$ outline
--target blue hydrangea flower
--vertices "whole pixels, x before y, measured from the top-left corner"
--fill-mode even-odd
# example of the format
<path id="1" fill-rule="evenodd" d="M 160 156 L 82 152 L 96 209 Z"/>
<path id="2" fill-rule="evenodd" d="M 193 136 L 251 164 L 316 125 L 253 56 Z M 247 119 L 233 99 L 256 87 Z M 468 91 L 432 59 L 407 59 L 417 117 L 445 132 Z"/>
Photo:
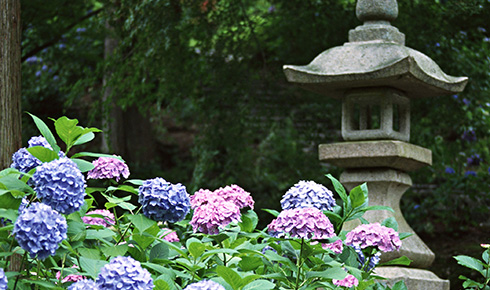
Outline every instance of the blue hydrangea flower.
<path id="1" fill-rule="evenodd" d="M 41 146 L 52 150 L 52 148 L 51 146 L 43 136 L 34 136 L 33 138 L 32 136 L 28 142 L 28 147 Z"/>
<path id="2" fill-rule="evenodd" d="M 26 173 L 38 166 L 42 163 L 41 161 L 28 152 L 26 148 L 20 148 L 19 150 L 15 152 L 12 156 L 12 164 L 9 166 L 18 170 L 23 173 Z"/>
<path id="3" fill-rule="evenodd" d="M 361 265 L 359 268 L 361 269 L 365 266 L 365 271 L 369 272 L 371 270 L 378 264 L 380 260 L 381 252 L 379 252 L 375 253 L 372 257 L 371 256 L 367 265 L 365 265 L 366 259 L 366 258 L 360 246 L 356 245 L 352 245 L 355 251 L 358 255 L 358 259 Z"/>
<path id="4" fill-rule="evenodd" d="M 335 200 L 331 191 L 324 186 L 313 181 L 299 181 L 286 192 L 281 200 L 281 206 L 283 210 L 290 209 L 300 208 L 313 207 L 317 208 L 321 210 L 327 210 L 331 211 L 336 204 Z"/>
<path id="5" fill-rule="evenodd" d="M 51 255 L 55 255 L 60 243 L 67 238 L 67 224 L 65 218 L 46 204 L 38 203 L 33 203 L 30 207 L 26 208 L 19 216 L 14 226 L 13 232 L 17 241 L 22 248 L 28 252 L 32 258 L 36 257 L 42 260 Z"/>
<path id="6" fill-rule="evenodd" d="M 84 280 L 80 280 L 75 283 L 74 283 L 68 287 L 68 290 L 96 290 L 100 289 L 97 286 L 97 285 L 94 280 L 88 279 L 82 279 Z"/>
<path id="7" fill-rule="evenodd" d="M 201 281 L 190 284 L 186 287 L 185 286 L 184 290 L 225 290 L 225 288 L 220 284 L 216 282 L 209 280 L 201 280 Z"/>
<path id="8" fill-rule="evenodd" d="M 110 263 L 101 268 L 100 272 L 97 278 L 97 285 L 99 290 L 117 290 L 121 289 L 132 290 L 150 290 L 154 287 L 152 278 L 148 270 L 142 268 L 139 262 L 130 257 L 119 256 L 112 259 Z"/>
<path id="9" fill-rule="evenodd" d="M 449 166 L 445 168 L 445 173 L 450 174 L 454 174 L 455 172 L 455 171 L 451 166 L 450 168 Z"/>
<path id="10" fill-rule="evenodd" d="M 84 203 L 85 189 L 86 185 L 84 176 L 73 161 L 67 158 L 60 158 L 47 163 L 44 163 L 38 167 L 32 178 L 34 184 L 34 188 L 38 196 L 45 204 L 49 205 L 54 209 L 64 214 L 69 214 L 79 210 Z"/>
<path id="11" fill-rule="evenodd" d="M 1 267 L 0 269 L 0 290 L 6 290 L 8 289 L 7 285 L 8 281 L 6 276 L 5 275 L 4 271 Z"/>
<path id="12" fill-rule="evenodd" d="M 142 206 L 142 211 L 144 215 L 156 221 L 165 221 L 173 223 L 184 219 L 190 209 L 190 197 L 186 190 L 186 187 L 179 183 L 177 184 L 173 184 L 162 178 L 156 178 L 154 179 L 146 180 L 139 188 L 139 202 Z"/>

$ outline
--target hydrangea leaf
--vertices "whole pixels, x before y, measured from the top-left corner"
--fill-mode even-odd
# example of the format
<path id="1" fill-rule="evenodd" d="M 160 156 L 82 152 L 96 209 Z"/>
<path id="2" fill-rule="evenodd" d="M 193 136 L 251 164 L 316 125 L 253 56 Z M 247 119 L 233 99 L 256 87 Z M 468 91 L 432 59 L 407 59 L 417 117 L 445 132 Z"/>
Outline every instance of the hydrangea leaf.
<path id="1" fill-rule="evenodd" d="M 273 289 L 275 288 L 275 284 L 267 280 L 261 279 L 257 279 L 259 280 L 255 280 L 248 284 L 243 287 L 242 290 L 256 290 L 254 289 L 261 290 L 266 290 Z"/>
<path id="2" fill-rule="evenodd" d="M 253 271 L 262 265 L 263 265 L 263 262 L 261 257 L 257 256 L 243 256 L 238 264 L 238 265 L 242 270 L 243 271 Z"/>
<path id="3" fill-rule="evenodd" d="M 403 256 L 389 261 L 378 264 L 378 266 L 396 265 L 407 266 L 408 266 L 411 264 L 412 260 L 405 256 Z"/>
<path id="4" fill-rule="evenodd" d="M 310 279 L 311 278 L 332 279 L 342 280 L 343 279 L 347 276 L 347 273 L 343 268 L 339 267 L 334 267 L 328 269 L 324 271 L 310 271 L 306 273 L 306 278 Z"/>
<path id="5" fill-rule="evenodd" d="M 100 130 L 96 128 L 85 128 L 77 125 L 79 120 L 75 119 L 70 119 L 64 116 L 57 119 L 54 124 L 56 131 L 60 138 L 64 141 L 67 146 L 67 152 L 71 146 L 72 147 L 79 138 L 86 134 L 94 132 L 100 132 Z"/>
<path id="6" fill-rule="evenodd" d="M 155 284 L 156 289 L 161 290 L 171 290 L 171 289 L 167 282 L 161 279 L 159 279 L 154 281 L 154 286 Z"/>
<path id="7" fill-rule="evenodd" d="M 394 217 L 390 217 L 386 219 L 380 224 L 389 228 L 395 229 L 393 230 L 398 231 L 398 224 L 395 218 Z"/>
<path id="8" fill-rule="evenodd" d="M 86 152 L 79 152 L 72 155 L 72 158 L 85 157 L 92 157 L 96 158 L 101 157 L 105 157 L 114 158 L 119 160 L 124 161 L 120 156 L 115 155 L 98 153 Z"/>
<path id="9" fill-rule="evenodd" d="M 75 221 L 68 221 L 68 226 L 67 233 L 71 241 L 81 241 L 85 240 L 87 234 L 86 230 L 86 226 L 83 222 Z"/>
<path id="10" fill-rule="evenodd" d="M 333 185 L 335 190 L 339 195 L 343 201 L 344 203 L 348 203 L 348 197 L 344 187 L 337 179 L 330 174 L 327 174 L 326 177 L 330 179 Z"/>
<path id="11" fill-rule="evenodd" d="M 466 267 L 477 271 L 483 275 L 485 274 L 483 270 L 484 270 L 484 265 L 482 262 L 475 258 L 468 256 L 464 255 L 461 255 L 453 257 L 455 258 L 458 263 L 459 264 Z"/>
<path id="12" fill-rule="evenodd" d="M 405 285 L 404 281 L 400 281 L 398 282 L 394 285 L 393 286 L 391 289 L 394 290 L 407 290 L 407 286 Z"/>
<path id="13" fill-rule="evenodd" d="M 85 160 L 76 158 L 72 158 L 71 160 L 76 163 L 81 172 L 87 172 L 91 170 L 96 167 L 92 164 L 92 163 Z"/>
<path id="14" fill-rule="evenodd" d="M 73 145 L 79 145 L 87 143 L 91 141 L 95 138 L 95 134 L 93 132 L 89 132 L 82 135 L 75 141 Z"/>
<path id="15" fill-rule="evenodd" d="M 233 290 L 237 290 L 241 288 L 243 286 L 242 283 L 243 283 L 242 279 L 237 272 L 230 268 L 223 266 L 219 265 L 216 269 L 217 274 L 227 282 L 233 289 Z"/>
<path id="16" fill-rule="evenodd" d="M 37 127 L 41 133 L 46 139 L 46 140 L 51 146 L 57 154 L 60 150 L 60 148 L 56 143 L 54 136 L 46 124 L 40 119 L 34 115 L 28 113 L 33 119 Z"/>
<path id="17" fill-rule="evenodd" d="M 18 209 L 21 203 L 22 199 L 18 198 L 15 198 L 12 193 L 12 190 L 0 190 L 0 207 L 6 209 Z"/>
<path id="18" fill-rule="evenodd" d="M 148 218 L 141 214 L 137 214 L 139 215 L 128 215 L 128 219 L 134 224 L 137 230 L 141 233 L 145 232 L 145 230 L 153 226 L 156 222 Z"/>
<path id="19" fill-rule="evenodd" d="M 157 244 L 151 248 L 149 257 L 151 262 L 156 259 L 167 259 L 169 255 L 169 248 L 167 244 L 162 242 L 162 243 Z"/>
<path id="20" fill-rule="evenodd" d="M 366 182 L 352 189 L 349 194 L 349 198 L 351 201 L 352 206 L 355 210 L 355 208 L 363 207 L 367 206 L 368 202 L 368 195 Z"/>
<path id="21" fill-rule="evenodd" d="M 18 216 L 18 210 L 14 209 L 10 209 L 0 208 L 0 217 L 5 218 L 11 220 L 14 224 Z"/>
<path id="22" fill-rule="evenodd" d="M 254 231 L 258 223 L 258 217 L 256 213 L 252 210 L 248 210 L 248 211 L 243 214 L 242 214 L 241 218 L 242 220 L 239 224 L 242 231 L 250 233 Z"/>
<path id="23" fill-rule="evenodd" d="M 101 250 L 104 255 L 109 257 L 124 256 L 128 250 L 129 246 L 126 244 L 118 244 L 120 245 L 112 246 L 106 246 L 101 248 Z"/>
<path id="24" fill-rule="evenodd" d="M 2 187 L 7 190 L 11 191 L 12 190 L 16 190 L 20 192 L 27 193 L 34 193 L 34 190 L 29 186 L 27 184 L 20 180 L 14 175 L 7 175 L 7 176 L 0 178 L 0 187 Z M 13 196 L 18 197 L 23 197 L 24 195 L 21 196 L 16 194 Z"/>
<path id="25" fill-rule="evenodd" d="M 79 259 L 80 263 L 80 267 L 83 271 L 87 273 L 87 275 L 94 279 L 96 279 L 100 269 L 105 265 L 109 263 L 108 262 L 104 260 L 92 259 L 82 256 Z"/>
<path id="26" fill-rule="evenodd" d="M 55 159 L 59 158 L 57 153 L 52 150 L 49 149 L 41 146 L 33 146 L 35 147 L 31 147 L 27 148 L 27 151 L 42 162 L 49 162 Z"/>
<path id="27" fill-rule="evenodd" d="M 199 241 L 195 242 L 193 242 L 188 245 L 188 249 L 190 254 L 196 259 L 198 258 L 204 253 L 205 249 L 205 245 L 203 244 Z"/>

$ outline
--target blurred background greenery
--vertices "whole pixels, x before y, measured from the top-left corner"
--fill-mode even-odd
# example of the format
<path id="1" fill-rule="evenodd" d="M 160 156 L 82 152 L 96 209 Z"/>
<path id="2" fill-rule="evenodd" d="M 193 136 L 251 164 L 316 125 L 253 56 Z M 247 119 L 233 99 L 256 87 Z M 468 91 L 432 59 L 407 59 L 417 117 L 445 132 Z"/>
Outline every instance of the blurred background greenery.
<path id="1" fill-rule="evenodd" d="M 95 126 L 107 132 L 104 137 L 99 136 L 89 150 L 112 152 L 122 156 L 128 162 L 133 178 L 153 178 L 157 176 L 186 185 L 190 193 L 200 188 L 214 189 L 234 182 L 253 194 L 259 208 L 278 208 L 280 196 L 298 180 L 314 180 L 329 186 L 324 175 L 330 173 L 338 177 L 341 170 L 318 162 L 317 144 L 340 141 L 340 102 L 309 93 L 287 83 L 282 72 L 283 64 L 307 64 L 322 51 L 346 43 L 348 30 L 362 24 L 355 18 L 355 0 L 79 0 L 22 0 L 21 5 L 22 33 L 22 109 L 45 119 L 66 116 L 79 119 L 83 126 Z M 438 255 L 432 270 L 442 277 L 451 279 L 453 288 L 459 286 L 457 276 L 462 273 L 450 256 L 457 254 L 480 253 L 478 243 L 489 242 L 490 170 L 490 116 L 490 23 L 490 0 L 399 0 L 399 17 L 393 23 L 406 37 L 406 45 L 429 55 L 449 75 L 470 77 L 466 90 L 458 95 L 412 101 L 411 143 L 432 149 L 434 165 L 411 174 L 414 185 L 402 199 L 402 208 L 408 221 Z M 28 115 L 23 115 L 23 142 L 38 134 Z"/>

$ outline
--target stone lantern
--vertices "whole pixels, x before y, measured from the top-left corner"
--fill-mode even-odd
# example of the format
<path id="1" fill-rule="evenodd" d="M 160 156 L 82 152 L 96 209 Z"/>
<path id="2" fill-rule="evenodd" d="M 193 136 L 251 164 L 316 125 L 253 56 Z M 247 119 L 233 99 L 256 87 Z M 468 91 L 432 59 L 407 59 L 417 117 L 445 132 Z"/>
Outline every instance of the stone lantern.
<path id="1" fill-rule="evenodd" d="M 405 255 L 413 261 L 410 268 L 394 267 L 377 267 L 377 274 L 393 281 L 404 279 L 409 289 L 449 289 L 449 281 L 441 279 L 431 272 L 424 269 L 430 266 L 434 259 L 434 254 L 409 226 L 401 213 L 399 202 L 403 194 L 412 184 L 411 177 L 406 173 L 432 164 L 431 150 L 408 143 L 410 136 L 410 100 L 414 99 L 456 94 L 463 90 L 467 82 L 467 77 L 455 77 L 445 74 L 432 59 L 420 52 L 405 46 L 405 35 L 389 23 L 398 17 L 398 6 L 396 0 L 357 0 L 356 17 L 364 23 L 349 32 L 349 41 L 343 45 L 326 50 L 316 57 L 310 64 L 303 66 L 285 65 L 284 70 L 288 81 L 311 91 L 342 101 L 342 137 L 346 142 L 319 145 L 319 160 L 344 168 L 340 180 L 349 190 L 362 183 L 367 182 L 370 196 L 370 204 L 390 206 L 396 212 L 380 211 L 369 211 L 364 217 L 371 222 L 380 222 L 389 217 L 395 217 L 399 225 L 399 232 L 410 232 L 412 236 L 404 240 L 401 251 L 382 254 L 382 260 L 388 260 Z M 353 228 L 356 224 L 351 223 L 346 225 L 346 230 Z"/>

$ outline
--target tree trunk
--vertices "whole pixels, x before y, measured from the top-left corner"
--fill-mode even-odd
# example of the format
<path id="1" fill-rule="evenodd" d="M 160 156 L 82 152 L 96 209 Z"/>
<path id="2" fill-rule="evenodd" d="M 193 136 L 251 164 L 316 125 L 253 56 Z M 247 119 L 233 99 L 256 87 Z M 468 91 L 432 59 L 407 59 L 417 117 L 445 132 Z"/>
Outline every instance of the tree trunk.
<path id="1" fill-rule="evenodd" d="M 0 0 L 0 9 L 1 13 L 0 30 L 2 36 L 0 42 L 0 170 L 10 166 L 12 154 L 22 146 L 21 127 L 21 51 L 20 47 L 21 33 L 20 10 L 20 0 Z"/>

